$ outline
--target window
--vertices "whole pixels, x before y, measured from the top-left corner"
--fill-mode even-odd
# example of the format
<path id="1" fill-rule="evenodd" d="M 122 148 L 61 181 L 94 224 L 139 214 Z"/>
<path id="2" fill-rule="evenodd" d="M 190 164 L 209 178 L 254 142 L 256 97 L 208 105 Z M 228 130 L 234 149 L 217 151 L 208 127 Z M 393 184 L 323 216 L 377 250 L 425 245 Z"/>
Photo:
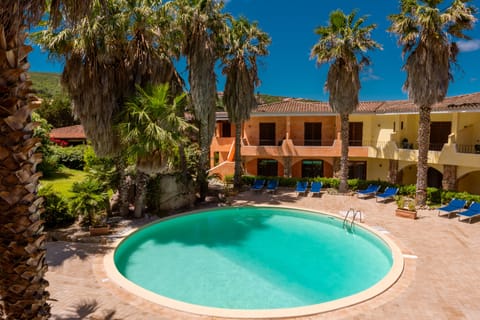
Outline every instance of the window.
<path id="1" fill-rule="evenodd" d="M 350 122 L 349 125 L 349 146 L 362 146 L 363 134 L 363 123 L 361 122 Z"/>
<path id="2" fill-rule="evenodd" d="M 217 166 L 219 164 L 219 160 L 220 156 L 219 152 L 214 152 L 214 166 Z"/>
<path id="3" fill-rule="evenodd" d="M 357 179 L 366 180 L 366 162 L 364 161 L 352 161 L 348 163 L 348 178 L 351 179 Z"/>
<path id="4" fill-rule="evenodd" d="M 430 129 L 431 130 L 430 137 L 430 141 L 429 150 L 432 150 L 441 151 L 445 143 L 448 143 L 448 137 L 451 132 L 451 122 L 431 122 Z"/>
<path id="5" fill-rule="evenodd" d="M 224 121 L 226 122 L 222 122 L 221 129 L 221 137 L 231 137 L 231 124 L 232 123 Z"/>
<path id="6" fill-rule="evenodd" d="M 302 177 L 305 178 L 310 177 L 308 178 L 323 177 L 323 161 L 321 160 L 303 160 L 302 163 Z"/>
<path id="7" fill-rule="evenodd" d="M 308 122 L 304 123 L 304 145 L 307 146 L 320 146 L 322 145 L 321 141 L 322 125 L 321 123 L 311 123 Z"/>
<path id="8" fill-rule="evenodd" d="M 260 129 L 259 136 L 260 134 L 259 141 L 259 145 L 264 146 L 269 145 L 267 146 L 272 146 L 276 145 L 276 144 L 275 123 L 260 123 Z"/>
<path id="9" fill-rule="evenodd" d="M 257 164 L 257 175 L 262 176 L 277 176 L 278 174 L 278 161 L 271 159 L 258 159 Z"/>

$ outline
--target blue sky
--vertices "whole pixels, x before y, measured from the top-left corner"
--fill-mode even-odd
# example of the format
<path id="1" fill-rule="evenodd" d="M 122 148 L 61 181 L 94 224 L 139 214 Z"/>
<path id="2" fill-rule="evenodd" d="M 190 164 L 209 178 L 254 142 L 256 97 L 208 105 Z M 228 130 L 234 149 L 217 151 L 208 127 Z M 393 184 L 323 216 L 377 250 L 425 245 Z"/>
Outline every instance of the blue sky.
<path id="1" fill-rule="evenodd" d="M 253 21 L 257 21 L 261 29 L 268 33 L 273 40 L 269 48 L 270 55 L 260 60 L 259 75 L 261 84 L 257 91 L 261 93 L 282 96 L 328 101 L 328 94 L 323 90 L 329 65 L 317 66 L 314 60 L 310 59 L 310 50 L 318 40 L 318 36 L 313 32 L 316 27 L 327 24 L 329 13 L 338 8 L 349 14 L 353 9 L 358 9 L 358 15 L 368 15 L 367 24 L 376 23 L 378 28 L 372 33 L 372 38 L 383 46 L 383 50 L 372 51 L 369 55 L 373 63 L 362 72 L 360 100 L 383 100 L 406 99 L 407 95 L 402 90 L 405 74 L 401 69 L 403 62 L 401 55 L 401 48 L 397 46 L 397 38 L 386 31 L 389 25 L 387 15 L 398 12 L 398 1 L 390 0 L 341 0 L 331 1 L 309 0 L 228 0 L 225 10 L 236 16 L 242 15 Z M 467 42 L 463 41 L 459 43 L 462 50 L 458 57 L 459 68 L 454 70 L 454 81 L 450 84 L 448 96 L 480 91 L 480 21 L 469 34 L 472 40 Z M 36 47 L 30 57 L 31 71 L 44 71 L 61 72 L 62 66 L 48 61 L 45 56 Z M 218 90 L 223 90 L 224 82 L 219 73 Z M 480 9 L 480 0 L 473 0 L 473 4 Z M 187 78 L 186 71 L 182 68 L 180 72 Z"/>

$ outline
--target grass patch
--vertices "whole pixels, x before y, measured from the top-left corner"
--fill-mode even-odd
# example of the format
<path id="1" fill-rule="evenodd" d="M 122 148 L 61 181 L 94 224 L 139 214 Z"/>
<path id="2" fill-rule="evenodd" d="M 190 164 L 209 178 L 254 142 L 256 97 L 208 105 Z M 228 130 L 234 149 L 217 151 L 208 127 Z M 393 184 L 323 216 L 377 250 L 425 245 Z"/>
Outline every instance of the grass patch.
<path id="1" fill-rule="evenodd" d="M 58 171 L 49 178 L 41 179 L 40 182 L 41 186 L 51 185 L 53 190 L 64 197 L 69 198 L 74 195 L 71 191 L 71 188 L 74 182 L 78 182 L 83 180 L 87 175 L 87 173 L 83 171 L 71 169 L 65 167 L 61 167 Z"/>

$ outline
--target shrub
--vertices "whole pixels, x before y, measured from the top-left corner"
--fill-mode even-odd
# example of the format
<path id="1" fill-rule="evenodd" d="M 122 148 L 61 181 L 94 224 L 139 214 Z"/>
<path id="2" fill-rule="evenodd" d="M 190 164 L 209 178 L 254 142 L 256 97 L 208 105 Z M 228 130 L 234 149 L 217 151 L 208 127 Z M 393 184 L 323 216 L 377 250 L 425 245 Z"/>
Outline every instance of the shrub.
<path id="1" fill-rule="evenodd" d="M 90 144 L 84 147 L 83 157 L 84 167 L 87 170 L 91 168 L 110 168 L 110 169 L 114 167 L 114 162 L 112 158 L 105 158 L 97 157 L 93 148 Z"/>
<path id="2" fill-rule="evenodd" d="M 427 204 L 440 204 L 442 200 L 441 194 L 442 195 L 441 189 L 439 189 L 432 187 L 428 187 L 427 190 Z"/>
<path id="3" fill-rule="evenodd" d="M 84 161 L 84 153 L 86 146 L 84 145 L 78 145 L 76 146 L 63 147 L 57 146 L 52 146 L 50 147 L 54 155 L 58 157 L 59 164 L 63 165 L 71 169 L 79 170 L 83 170 L 85 164 Z"/>
<path id="4" fill-rule="evenodd" d="M 41 217 L 45 222 L 45 226 L 48 228 L 61 227 L 69 225 L 75 221 L 75 219 L 72 214 L 71 215 L 66 201 L 63 197 L 53 190 L 51 185 L 46 185 L 48 186 L 41 187 L 38 192 L 38 195 L 44 198 L 44 207 L 45 211 L 41 213 Z"/>
<path id="5" fill-rule="evenodd" d="M 104 186 L 98 180 L 88 177 L 84 181 L 74 183 L 72 187 L 74 194 L 71 198 L 70 205 L 71 212 L 76 216 L 80 216 L 82 225 L 92 225 L 98 222 L 98 218 L 107 207 L 108 201 L 108 194 L 104 190 Z"/>

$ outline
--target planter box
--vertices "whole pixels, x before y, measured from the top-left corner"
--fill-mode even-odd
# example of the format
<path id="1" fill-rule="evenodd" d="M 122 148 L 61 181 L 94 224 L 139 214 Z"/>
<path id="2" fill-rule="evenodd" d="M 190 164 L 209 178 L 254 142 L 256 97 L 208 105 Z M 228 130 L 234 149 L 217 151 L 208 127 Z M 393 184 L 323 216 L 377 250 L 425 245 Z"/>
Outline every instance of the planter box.
<path id="1" fill-rule="evenodd" d="M 417 212 L 406 209 L 401 208 L 397 208 L 395 212 L 395 215 L 401 217 L 413 219 L 416 219 L 417 217 Z"/>
<path id="2" fill-rule="evenodd" d="M 110 226 L 94 227 L 90 226 L 89 230 L 90 234 L 90 236 L 94 236 L 107 235 L 110 233 Z"/>

